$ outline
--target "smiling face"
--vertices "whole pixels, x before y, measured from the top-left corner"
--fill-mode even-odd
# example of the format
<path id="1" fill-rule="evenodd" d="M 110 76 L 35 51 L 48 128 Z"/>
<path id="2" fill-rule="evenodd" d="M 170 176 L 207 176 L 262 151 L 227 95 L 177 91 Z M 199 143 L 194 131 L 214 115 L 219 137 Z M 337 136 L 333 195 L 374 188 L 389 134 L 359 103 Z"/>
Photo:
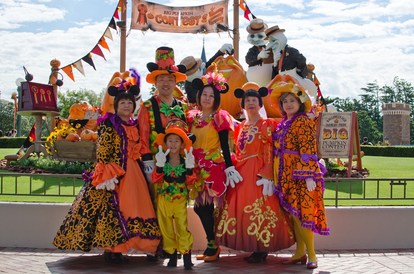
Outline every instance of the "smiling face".
<path id="1" fill-rule="evenodd" d="M 214 102 L 215 100 L 214 95 L 214 91 L 212 87 L 210 86 L 205 86 L 201 93 L 200 99 L 200 103 L 202 110 L 207 111 L 212 111 L 214 107 Z"/>
<path id="2" fill-rule="evenodd" d="M 165 138 L 165 143 L 168 150 L 169 148 L 170 152 L 168 152 L 172 155 L 177 154 L 179 154 L 182 149 L 184 149 L 184 143 L 181 138 L 181 137 L 175 134 L 171 133 L 172 134 L 168 134 Z"/>
<path id="3" fill-rule="evenodd" d="M 155 85 L 158 91 L 160 96 L 164 97 L 168 97 L 172 96 L 172 94 L 176 85 L 175 76 L 171 74 L 161 74 L 156 77 L 156 80 Z"/>
<path id="4" fill-rule="evenodd" d="M 295 114 L 299 111 L 301 104 L 296 96 L 291 93 L 289 93 L 281 99 L 282 110 L 285 112 L 288 119 L 292 118 L 294 114 Z"/>
<path id="5" fill-rule="evenodd" d="M 128 120 L 131 116 L 134 110 L 134 103 L 130 99 L 124 98 L 126 99 L 120 99 L 117 105 L 117 113 L 119 117 L 123 120 Z"/>

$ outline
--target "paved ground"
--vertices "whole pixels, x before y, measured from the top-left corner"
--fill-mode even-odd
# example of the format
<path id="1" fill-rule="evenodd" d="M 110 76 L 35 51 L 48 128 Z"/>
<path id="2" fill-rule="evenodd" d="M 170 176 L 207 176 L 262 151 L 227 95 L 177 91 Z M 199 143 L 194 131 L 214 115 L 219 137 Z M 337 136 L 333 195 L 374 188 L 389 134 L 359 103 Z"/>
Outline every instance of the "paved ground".
<path id="1" fill-rule="evenodd" d="M 398 250 L 362 250 L 336 251 L 318 250 L 318 257 L 319 267 L 314 270 L 307 270 L 304 265 L 284 265 L 279 263 L 281 257 L 288 257 L 292 254 L 287 251 L 270 255 L 265 263 L 250 265 L 242 259 L 249 254 L 227 251 L 222 253 L 219 262 L 207 263 L 193 259 L 194 266 L 193 270 L 185 271 L 180 260 L 177 268 L 166 267 L 167 260 L 154 263 L 147 262 L 145 255 L 135 254 L 128 254 L 129 262 L 119 265 L 112 265 L 104 263 L 102 256 L 98 252 L 85 253 L 62 251 L 51 249 L 5 248 L 0 248 L 0 273 L 196 273 L 220 273 L 220 272 L 241 274 L 246 273 L 319 273 L 323 274 L 334 273 L 382 273 L 414 273 L 414 249 Z"/>

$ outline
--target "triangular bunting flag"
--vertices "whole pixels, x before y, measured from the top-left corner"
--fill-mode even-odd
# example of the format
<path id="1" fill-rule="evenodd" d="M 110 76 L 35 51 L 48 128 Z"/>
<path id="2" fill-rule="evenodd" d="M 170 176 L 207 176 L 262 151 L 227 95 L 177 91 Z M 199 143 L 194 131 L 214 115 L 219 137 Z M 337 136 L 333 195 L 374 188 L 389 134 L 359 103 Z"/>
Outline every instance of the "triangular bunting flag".
<path id="1" fill-rule="evenodd" d="M 110 50 L 108 44 L 106 42 L 105 37 L 104 39 L 103 35 L 98 43 L 99 45 L 106 49 L 110 52 Z"/>
<path id="2" fill-rule="evenodd" d="M 81 60 L 76 61 L 78 62 L 73 63 L 73 65 L 81 74 L 85 76 L 84 70 L 83 67 Z"/>
<path id="3" fill-rule="evenodd" d="M 116 24 L 114 18 L 112 17 L 110 22 L 108 26 L 116 30 L 117 30 Z"/>
<path id="4" fill-rule="evenodd" d="M 114 13 L 113 17 L 114 17 L 119 20 L 119 8 L 117 8 Z"/>
<path id="5" fill-rule="evenodd" d="M 86 55 L 82 58 L 83 61 L 87 63 L 94 68 L 95 71 L 96 69 L 94 63 L 92 59 L 92 55 L 90 53 Z"/>
<path id="6" fill-rule="evenodd" d="M 97 44 L 91 52 L 104 58 L 106 62 L 106 59 L 101 49 L 98 44 Z"/>
<path id="7" fill-rule="evenodd" d="M 66 66 L 60 69 L 65 72 L 65 74 L 75 82 L 74 76 L 73 73 L 72 67 L 73 66 L 70 65 Z"/>
<path id="8" fill-rule="evenodd" d="M 104 34 L 104 36 L 111 40 L 113 40 L 112 34 L 109 28 L 107 28 Z"/>

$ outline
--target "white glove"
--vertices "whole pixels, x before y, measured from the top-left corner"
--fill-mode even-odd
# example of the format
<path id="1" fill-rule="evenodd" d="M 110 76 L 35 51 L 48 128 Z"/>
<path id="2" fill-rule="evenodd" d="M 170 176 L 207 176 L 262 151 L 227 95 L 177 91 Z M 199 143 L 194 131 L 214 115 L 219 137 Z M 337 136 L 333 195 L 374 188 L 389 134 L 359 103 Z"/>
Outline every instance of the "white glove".
<path id="1" fill-rule="evenodd" d="M 187 169 L 191 169 L 195 167 L 195 160 L 194 156 L 192 152 L 193 151 L 193 147 L 190 147 L 190 149 L 188 152 L 185 148 L 184 150 L 185 156 L 185 166 Z"/>
<path id="2" fill-rule="evenodd" d="M 168 148 L 165 153 L 163 152 L 162 145 L 159 145 L 159 150 L 157 154 L 155 155 L 156 165 L 158 167 L 164 167 L 167 160 L 167 157 L 165 157 L 169 154 L 170 150 Z"/>
<path id="3" fill-rule="evenodd" d="M 109 179 L 100 184 L 96 186 L 96 189 L 100 189 L 113 190 L 115 189 L 115 184 L 118 184 L 119 182 L 116 176 L 115 176 L 111 179 Z"/>
<path id="4" fill-rule="evenodd" d="M 155 165 L 154 160 L 145 160 L 147 161 L 143 161 L 144 170 L 144 174 L 148 182 L 151 183 L 152 181 L 151 176 L 153 171 L 155 167 Z"/>
<path id="5" fill-rule="evenodd" d="M 268 58 L 269 56 L 269 51 L 264 49 L 258 54 L 257 59 L 257 60 L 264 59 Z"/>
<path id="6" fill-rule="evenodd" d="M 256 185 L 259 186 L 263 185 L 263 187 L 262 194 L 265 196 L 271 196 L 274 194 L 274 190 L 275 188 L 273 180 L 271 180 L 264 178 L 262 178 L 256 181 Z"/>
<path id="7" fill-rule="evenodd" d="M 319 161 L 319 163 L 325 167 L 326 167 L 326 164 L 324 159 L 322 157 Z"/>
<path id="8" fill-rule="evenodd" d="M 235 170 L 234 166 L 231 166 L 225 169 L 226 179 L 226 186 L 230 186 L 229 185 L 233 188 L 235 187 L 235 183 L 236 184 L 243 180 L 243 179 L 237 170 Z"/>
<path id="9" fill-rule="evenodd" d="M 231 53 L 233 50 L 233 45 L 231 44 L 225 43 L 227 44 L 223 44 L 220 49 L 221 52 L 225 54 L 225 53 L 230 54 L 231 54 Z"/>
<path id="10" fill-rule="evenodd" d="M 316 183 L 314 179 L 312 178 L 307 178 L 305 179 L 307 187 L 309 192 L 313 191 L 316 187 Z"/>

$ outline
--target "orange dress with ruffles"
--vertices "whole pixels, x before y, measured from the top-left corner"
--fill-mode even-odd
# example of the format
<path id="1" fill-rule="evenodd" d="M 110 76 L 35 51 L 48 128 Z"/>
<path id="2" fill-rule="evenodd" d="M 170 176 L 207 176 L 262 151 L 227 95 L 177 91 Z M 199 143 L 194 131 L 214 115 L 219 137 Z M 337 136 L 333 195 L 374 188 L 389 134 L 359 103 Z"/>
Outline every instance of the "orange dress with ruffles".
<path id="1" fill-rule="evenodd" d="M 83 174 L 85 184 L 78 195 L 52 243 L 60 249 L 67 249 L 88 251 L 94 248 L 102 248 L 116 252 L 126 252 L 133 250 L 154 254 L 161 239 L 160 231 L 146 181 L 137 161 L 140 157 L 141 146 L 139 142 L 140 138 L 136 121 L 131 119 L 129 123 L 122 122 L 118 116 L 109 113 L 101 123 L 98 128 L 97 162 L 94 169 Z M 116 176 L 119 182 L 113 191 L 97 189 L 94 187 Z"/>
<path id="2" fill-rule="evenodd" d="M 252 252 L 273 252 L 290 247 L 295 241 L 292 227 L 288 216 L 281 208 L 276 195 L 266 196 L 262 194 L 263 186 L 257 186 L 256 182 L 260 177 L 273 180 L 273 164 L 272 133 L 276 126 L 276 122 L 271 119 L 260 118 L 254 125 L 246 125 L 244 120 L 235 130 L 236 142 L 236 161 L 235 168 L 244 179 L 234 187 L 227 189 L 223 207 L 219 209 L 218 215 L 216 219 L 216 236 L 218 243 L 233 249 Z"/>

